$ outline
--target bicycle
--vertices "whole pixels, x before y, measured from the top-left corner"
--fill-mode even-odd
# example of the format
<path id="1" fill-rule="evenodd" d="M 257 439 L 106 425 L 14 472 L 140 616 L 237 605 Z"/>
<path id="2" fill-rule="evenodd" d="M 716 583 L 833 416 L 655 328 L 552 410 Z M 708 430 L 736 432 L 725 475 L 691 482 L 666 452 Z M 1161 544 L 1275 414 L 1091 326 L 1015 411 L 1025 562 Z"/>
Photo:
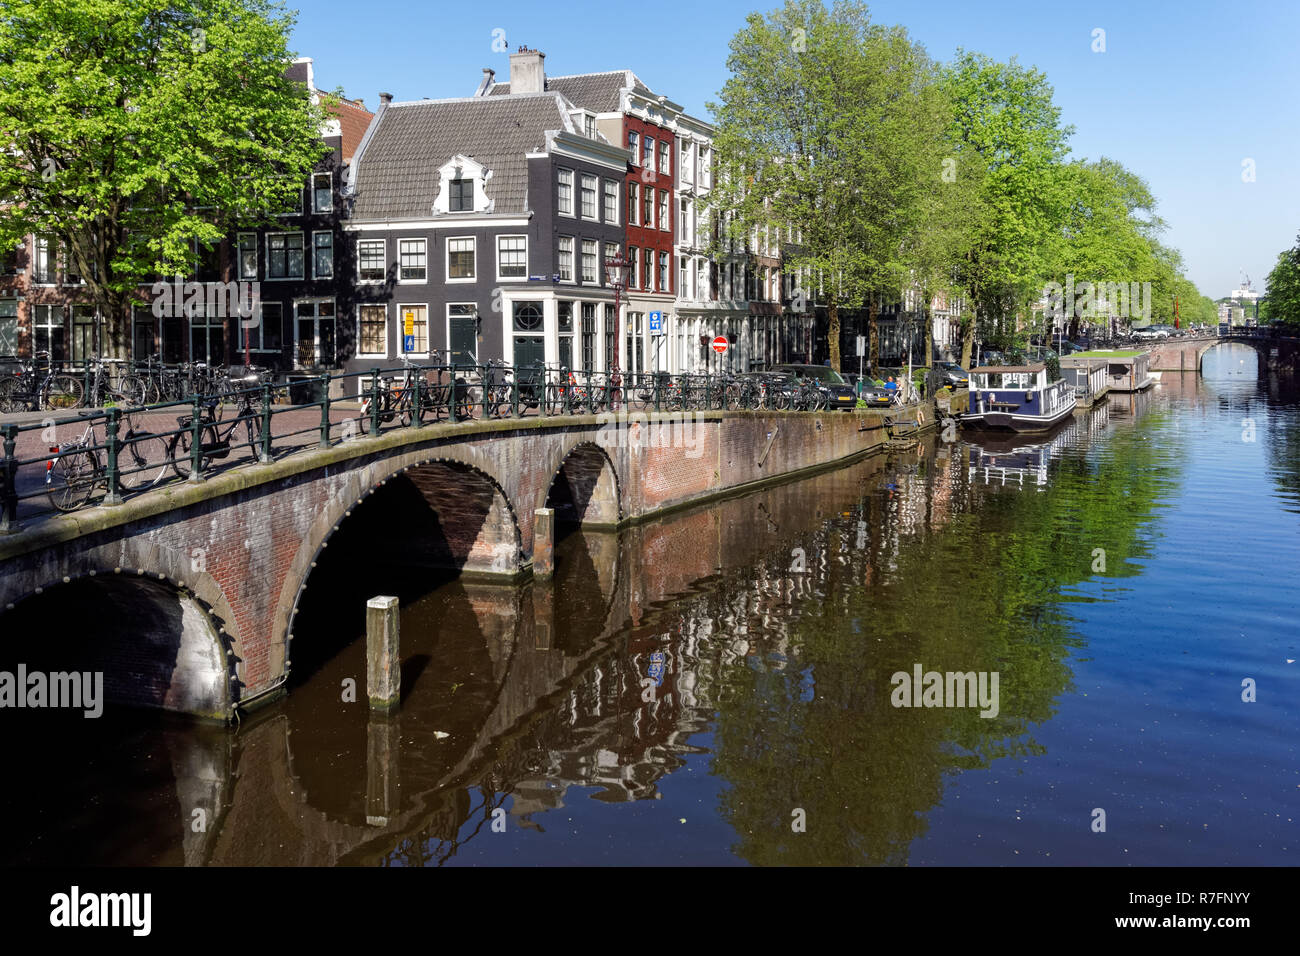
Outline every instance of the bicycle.
<path id="1" fill-rule="evenodd" d="M 96 358 L 89 361 L 89 366 L 92 371 L 89 377 L 89 387 L 86 391 L 81 404 L 91 407 L 101 407 L 108 401 L 137 407 L 145 404 L 148 391 L 148 384 L 143 378 L 132 373 L 117 376 L 116 385 L 111 381 L 112 377 L 107 367 L 109 361 L 102 358 Z"/>
<path id="2" fill-rule="evenodd" d="M 7 414 L 31 410 L 64 410 L 77 407 L 82 403 L 84 388 L 82 380 L 77 376 L 56 370 L 56 364 L 51 360 L 49 351 L 41 351 L 36 353 L 31 364 L 21 369 L 17 374 L 0 378 L 0 413 Z M 42 373 L 42 359 L 45 367 Z"/>
<path id="3" fill-rule="evenodd" d="M 46 492 L 51 504 L 60 512 L 71 512 L 83 507 L 97 487 L 107 482 L 107 471 L 100 454 L 94 430 L 95 422 L 91 419 L 81 437 L 67 444 L 51 446 L 50 450 L 55 457 L 47 461 Z M 131 416 L 128 412 L 120 419 L 127 427 L 120 440 L 118 456 L 118 483 L 124 491 L 138 491 L 153 487 L 162 481 L 167 472 L 169 449 L 163 436 L 135 429 Z"/>
<path id="4" fill-rule="evenodd" d="M 239 394 L 239 405 L 236 417 L 224 425 L 217 410 L 221 399 L 215 396 L 208 396 L 203 405 L 199 421 L 200 446 L 198 455 L 200 471 L 206 471 L 213 461 L 227 458 L 232 450 L 242 447 L 244 442 L 231 441 L 237 429 L 243 424 L 248 449 L 254 458 L 259 454 L 262 430 L 261 414 L 253 405 L 249 393 L 245 391 Z M 168 459 L 177 476 L 187 479 L 191 476 L 194 467 L 193 438 L 194 415 L 177 416 L 176 423 L 181 430 L 173 435 L 168 446 Z"/>

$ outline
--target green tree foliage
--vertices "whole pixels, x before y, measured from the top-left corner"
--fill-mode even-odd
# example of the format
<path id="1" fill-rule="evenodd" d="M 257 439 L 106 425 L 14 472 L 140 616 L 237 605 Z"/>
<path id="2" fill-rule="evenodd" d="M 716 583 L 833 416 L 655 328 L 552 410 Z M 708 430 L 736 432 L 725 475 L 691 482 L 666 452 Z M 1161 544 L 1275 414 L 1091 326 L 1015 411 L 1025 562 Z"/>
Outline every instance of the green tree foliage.
<path id="1" fill-rule="evenodd" d="M 839 367 L 839 308 L 871 301 L 872 293 L 900 288 L 909 270 L 906 241 L 920 232 L 940 177 L 944 115 L 931 61 L 901 28 L 872 24 L 864 4 L 839 0 L 829 12 L 818 0 L 791 0 L 766 18 L 753 13 L 731 43 L 730 76 L 713 108 L 719 122 L 715 142 L 722 174 L 709 200 L 724 222 L 723 237 L 745 241 L 756 234 L 789 236 L 792 229 L 799 242 L 785 248 L 787 270 L 810 269 L 827 304 L 832 365 Z"/>
<path id="2" fill-rule="evenodd" d="M 124 358 L 129 345 L 128 312 L 140 286 L 158 277 L 194 273 L 193 243 L 210 247 L 229 234 L 235 224 L 269 220 L 266 211 L 288 208 L 323 151 L 319 138 L 326 106 L 312 103 L 303 87 L 284 77 L 293 58 L 286 45 L 293 18 L 267 0 L 0 0 L 0 145 L 0 242 L 14 246 L 28 233 L 48 235 L 65 248 L 106 322 L 108 353 Z"/>
<path id="3" fill-rule="evenodd" d="M 1300 236 L 1295 246 L 1280 253 L 1276 264 L 1267 277 L 1266 284 L 1267 303 L 1269 316 L 1280 320 L 1289 326 L 1300 326 Z"/>

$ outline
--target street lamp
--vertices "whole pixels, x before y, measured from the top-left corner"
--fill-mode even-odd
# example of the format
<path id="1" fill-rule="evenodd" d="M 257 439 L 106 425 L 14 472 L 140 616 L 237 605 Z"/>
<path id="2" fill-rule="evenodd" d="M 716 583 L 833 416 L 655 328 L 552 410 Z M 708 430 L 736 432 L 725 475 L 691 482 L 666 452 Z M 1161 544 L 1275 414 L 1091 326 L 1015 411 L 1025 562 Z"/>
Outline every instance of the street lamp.
<path id="1" fill-rule="evenodd" d="M 619 249 L 614 257 L 607 259 L 605 263 L 607 279 L 614 291 L 615 297 L 615 310 L 613 320 L 613 348 L 611 370 L 618 368 L 618 326 L 622 292 L 628 288 L 627 278 L 630 261 L 624 258 L 623 253 Z"/>

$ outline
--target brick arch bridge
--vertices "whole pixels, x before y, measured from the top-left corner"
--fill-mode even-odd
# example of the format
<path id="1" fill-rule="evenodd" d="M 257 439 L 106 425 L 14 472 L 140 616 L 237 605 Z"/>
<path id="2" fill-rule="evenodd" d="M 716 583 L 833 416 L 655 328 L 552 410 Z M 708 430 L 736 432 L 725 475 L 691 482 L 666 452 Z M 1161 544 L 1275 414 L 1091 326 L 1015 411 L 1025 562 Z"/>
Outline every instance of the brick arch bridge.
<path id="1" fill-rule="evenodd" d="M 1150 347 L 1152 371 L 1200 371 L 1203 358 L 1212 349 L 1223 344 L 1238 343 L 1250 346 L 1259 354 L 1261 368 L 1271 372 L 1300 371 L 1300 338 L 1292 336 L 1275 336 L 1264 330 L 1234 330 L 1233 334 L 1222 336 L 1195 336 L 1163 340 Z"/>
<path id="2" fill-rule="evenodd" d="M 539 509 L 551 508 L 557 523 L 609 530 L 696 501 L 851 460 L 882 446 L 886 432 L 877 413 L 698 412 L 634 414 L 475 422 L 396 430 L 217 474 L 198 484 L 179 484 L 130 499 L 124 504 L 54 517 L 0 538 L 0 628 L 12 635 L 53 620 L 55 629 L 97 633 L 119 625 L 140 638 L 115 666 L 151 681 L 106 682 L 110 700 L 169 709 L 218 720 L 232 720 L 236 709 L 270 698 L 287 681 L 295 611 L 318 558 L 341 526 L 372 496 L 393 495 L 428 533 L 422 560 L 456 570 L 468 578 L 515 582 L 532 573 L 535 554 L 549 554 L 555 525 L 545 517 L 537 540 Z M 82 590 L 81 618 L 49 610 L 74 606 L 64 599 L 74 587 Z M 921 424 L 933 424 L 930 410 L 921 409 Z"/>

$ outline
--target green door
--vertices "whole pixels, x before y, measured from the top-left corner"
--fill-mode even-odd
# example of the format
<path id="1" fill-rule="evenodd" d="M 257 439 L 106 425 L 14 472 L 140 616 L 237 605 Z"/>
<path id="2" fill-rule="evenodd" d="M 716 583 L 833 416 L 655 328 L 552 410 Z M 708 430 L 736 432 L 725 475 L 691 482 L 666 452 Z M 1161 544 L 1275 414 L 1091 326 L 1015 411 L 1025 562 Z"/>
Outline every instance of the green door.
<path id="1" fill-rule="evenodd" d="M 545 359 L 544 338 L 540 336 L 518 336 L 514 337 L 514 363 L 517 369 L 541 367 Z"/>
<path id="2" fill-rule="evenodd" d="M 477 318 L 472 315 L 453 315 L 449 319 L 449 344 L 451 356 L 450 361 L 458 365 L 474 365 L 477 361 Z"/>

